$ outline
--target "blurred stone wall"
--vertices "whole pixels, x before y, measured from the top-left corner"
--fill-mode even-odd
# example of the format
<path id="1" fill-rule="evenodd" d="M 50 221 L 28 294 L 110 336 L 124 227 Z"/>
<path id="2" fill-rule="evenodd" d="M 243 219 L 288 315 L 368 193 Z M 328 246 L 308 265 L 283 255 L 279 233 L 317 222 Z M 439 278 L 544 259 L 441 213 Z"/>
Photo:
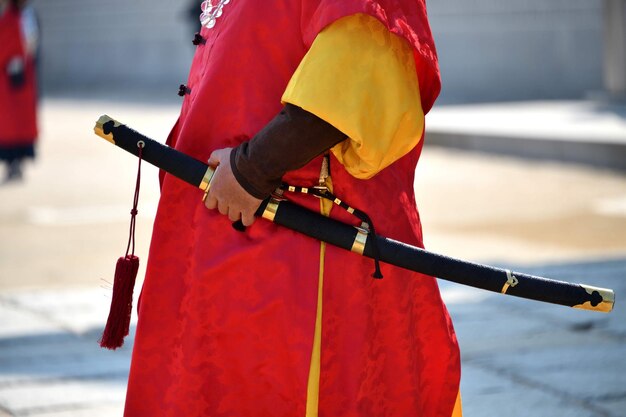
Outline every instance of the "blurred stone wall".
<path id="1" fill-rule="evenodd" d="M 458 102 L 583 97 L 586 93 L 602 89 L 602 4 L 599 0 L 429 0 L 429 13 L 439 52 L 444 86 L 441 102 Z M 193 50 L 190 40 L 193 32 L 187 17 L 188 2 L 156 0 L 53 0 L 34 0 L 43 24 L 43 80 L 47 91 L 78 88 L 165 88 L 174 90 L 185 80 Z"/>
<path id="2" fill-rule="evenodd" d="M 437 44 L 443 81 L 442 101 L 481 101 L 548 98 L 575 98 L 583 96 L 587 93 L 602 89 L 603 58 L 602 45 L 602 3 L 598 0 L 430 0 L 428 4 L 431 23 Z"/>
<path id="3" fill-rule="evenodd" d="M 168 88 L 175 94 L 179 84 L 185 81 L 194 48 L 191 42 L 194 32 L 187 18 L 187 3 L 179 1 L 149 0 L 34 0 L 34 4 L 40 18 L 42 27 L 42 80 L 45 91 L 54 92 L 61 90 L 85 90 Z"/>

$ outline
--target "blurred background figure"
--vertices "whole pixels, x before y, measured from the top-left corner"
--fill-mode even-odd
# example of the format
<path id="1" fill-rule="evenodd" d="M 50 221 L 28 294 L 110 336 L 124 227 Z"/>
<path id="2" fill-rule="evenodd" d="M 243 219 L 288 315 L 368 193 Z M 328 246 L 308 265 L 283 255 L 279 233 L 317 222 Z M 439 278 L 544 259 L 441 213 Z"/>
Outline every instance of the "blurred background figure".
<path id="1" fill-rule="evenodd" d="M 23 161 L 27 158 L 34 158 L 35 154 L 34 147 L 37 136 L 36 110 L 37 104 L 37 86 L 35 65 L 39 41 L 39 30 L 34 10 L 26 1 L 14 0 L 0 0 L 0 60 L 0 159 L 6 164 L 6 173 L 1 183 L 6 183 L 21 180 L 23 175 L 22 171 Z"/>

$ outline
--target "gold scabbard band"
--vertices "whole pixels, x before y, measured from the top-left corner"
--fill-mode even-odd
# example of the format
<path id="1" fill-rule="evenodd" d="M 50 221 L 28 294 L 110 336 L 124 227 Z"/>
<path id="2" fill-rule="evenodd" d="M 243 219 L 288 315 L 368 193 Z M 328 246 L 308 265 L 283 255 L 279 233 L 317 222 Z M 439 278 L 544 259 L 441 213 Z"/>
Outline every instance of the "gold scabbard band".
<path id="1" fill-rule="evenodd" d="M 351 251 L 359 254 L 363 255 L 365 248 L 368 236 L 368 231 L 363 228 L 355 227 L 357 233 L 354 241 L 351 248 Z"/>
<path id="2" fill-rule="evenodd" d="M 214 170 L 212 167 L 208 167 L 199 186 L 199 188 L 203 190 L 204 194 L 201 201 L 205 202 L 208 196 L 209 190 L 210 190 L 211 180 L 213 179 L 214 175 L 217 170 L 217 166 Z"/>
<path id="3" fill-rule="evenodd" d="M 262 215 L 262 217 L 273 222 L 277 212 L 280 201 L 276 199 L 272 198 L 271 197 Z"/>
<path id="4" fill-rule="evenodd" d="M 210 188 L 210 184 L 216 170 L 211 167 L 208 167 L 199 186 L 199 188 L 206 192 L 208 192 L 209 188 Z"/>
<path id="5" fill-rule="evenodd" d="M 515 287 L 519 282 L 518 278 L 514 276 L 510 270 L 506 270 L 507 278 L 507 280 L 502 288 L 501 293 L 505 295 L 510 286 L 511 287 Z"/>
<path id="6" fill-rule="evenodd" d="M 596 305 L 597 306 L 593 306 L 590 301 L 585 302 L 585 303 L 573 306 L 573 308 L 581 309 L 590 310 L 608 313 L 613 309 L 615 300 L 615 296 L 614 292 L 610 289 L 595 287 L 582 284 L 579 284 L 588 294 L 593 295 L 596 291 L 603 300 Z"/>

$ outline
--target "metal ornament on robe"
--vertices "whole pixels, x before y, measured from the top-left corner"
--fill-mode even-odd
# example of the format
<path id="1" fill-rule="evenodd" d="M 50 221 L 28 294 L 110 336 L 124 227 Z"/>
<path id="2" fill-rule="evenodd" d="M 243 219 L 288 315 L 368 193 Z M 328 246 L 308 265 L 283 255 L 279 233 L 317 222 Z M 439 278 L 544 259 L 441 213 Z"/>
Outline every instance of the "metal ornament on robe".
<path id="1" fill-rule="evenodd" d="M 613 309 L 615 297 L 613 290 L 540 277 L 448 257 L 381 236 L 368 235 L 366 228 L 352 226 L 322 215 L 285 200 L 271 197 L 263 201 L 255 214 L 275 223 L 316 239 L 370 258 L 374 258 L 372 240 L 376 239 L 380 254 L 379 260 L 392 265 L 449 281 L 494 292 L 587 310 L 609 312 Z M 167 146 L 146 137 L 104 114 L 96 123 L 94 130 L 97 135 L 137 156 L 138 152 L 137 143 L 142 140 L 145 144 L 142 154 L 144 160 L 190 184 L 206 191 L 214 170 L 205 163 Z"/>
<path id="2" fill-rule="evenodd" d="M 217 18 L 219 18 L 223 13 L 223 7 L 228 4 L 231 0 L 219 0 L 214 6 L 215 0 L 206 0 L 202 2 L 201 7 L 202 12 L 200 16 L 200 21 L 203 26 L 209 29 L 211 29 L 215 26 Z"/>

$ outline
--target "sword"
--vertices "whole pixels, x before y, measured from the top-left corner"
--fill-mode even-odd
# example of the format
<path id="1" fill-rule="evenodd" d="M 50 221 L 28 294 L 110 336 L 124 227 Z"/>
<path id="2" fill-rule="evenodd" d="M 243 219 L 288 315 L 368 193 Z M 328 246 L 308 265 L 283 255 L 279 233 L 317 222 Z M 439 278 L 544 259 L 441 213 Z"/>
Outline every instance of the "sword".
<path id="1" fill-rule="evenodd" d="M 370 258 L 375 258 L 374 241 L 378 246 L 378 259 L 389 264 L 456 283 L 503 294 L 581 309 L 608 313 L 613 309 L 615 297 L 613 290 L 551 279 L 453 258 L 427 251 L 386 237 L 370 234 L 367 229 L 346 224 L 314 212 L 290 202 L 272 196 L 262 202 L 256 213 L 260 217 L 313 238 Z M 150 139 L 104 114 L 99 118 L 94 128 L 95 133 L 113 144 L 137 156 L 141 147 L 144 160 L 190 184 L 206 191 L 214 172 L 207 164 L 172 148 Z"/>

